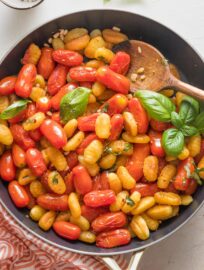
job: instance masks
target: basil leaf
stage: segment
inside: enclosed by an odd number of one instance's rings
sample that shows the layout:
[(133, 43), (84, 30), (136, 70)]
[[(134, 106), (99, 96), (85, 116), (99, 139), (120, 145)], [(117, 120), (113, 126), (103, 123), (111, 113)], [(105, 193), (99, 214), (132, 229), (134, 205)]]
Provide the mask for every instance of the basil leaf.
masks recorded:
[(131, 206), (131, 207), (135, 205), (135, 202), (129, 197), (127, 197), (126, 200), (127, 205)]
[(194, 126), (201, 132), (199, 133), (204, 133), (204, 112), (201, 112), (196, 118), (194, 122)]
[(0, 119), (4, 119), (5, 120), (10, 119), (16, 116), (17, 115), (26, 108), (27, 105), (30, 101), (26, 99), (21, 99), (23, 100), (19, 100), (15, 102), (5, 109), (0, 115)]
[(180, 128), (180, 131), (184, 134), (182, 135), (187, 136), (189, 137), (199, 133), (198, 129), (196, 127), (187, 125), (184, 125), (184, 126)]
[(162, 145), (167, 155), (174, 156), (178, 156), (181, 152), (184, 146), (184, 136), (181, 131), (178, 130), (174, 128), (172, 128), (165, 131), (162, 136)]
[(136, 92), (135, 95), (141, 102), (144, 107), (147, 111), (148, 113), (153, 119), (158, 120), (163, 122), (170, 121), (171, 119), (171, 112), (175, 111), (175, 106), (170, 99), (163, 95), (152, 91), (146, 90), (140, 90)]
[(74, 118), (76, 118), (83, 114), (85, 112), (88, 102), (89, 95), (90, 93), (90, 89), (83, 87), (78, 87), (69, 93), (64, 96), (61, 101), (60, 106), (60, 117), (64, 123), (65, 123)]
[(194, 109), (197, 115), (199, 113), (200, 107), (199, 102), (195, 99), (189, 96), (184, 96), (182, 100), (182, 102), (185, 101), (189, 103), (190, 103), (190, 104)]
[(197, 114), (194, 108), (190, 103), (186, 101), (182, 101), (179, 112), (179, 116), (181, 120), (182, 120), (184, 124), (188, 124), (192, 122), (193, 122), (193, 121), (196, 117)]
[(171, 115), (171, 121), (173, 125), (179, 129), (181, 126), (182, 128), (183, 122), (180, 117), (178, 113), (176, 112), (172, 112)]

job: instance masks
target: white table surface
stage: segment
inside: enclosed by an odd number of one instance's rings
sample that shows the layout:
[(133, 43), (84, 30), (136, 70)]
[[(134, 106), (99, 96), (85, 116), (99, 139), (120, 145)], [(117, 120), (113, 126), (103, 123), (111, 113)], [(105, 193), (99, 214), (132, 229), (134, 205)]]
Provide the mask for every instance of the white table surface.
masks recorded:
[[(188, 41), (204, 57), (204, 0), (113, 0), (104, 5), (103, 0), (60, 0), (56, 1), (52, 0), (46, 0), (40, 5), (33, 9), (25, 11), (17, 11), (9, 8), (0, 3), (0, 58), (7, 51), (9, 47), (37, 26), (42, 24), (46, 21), (71, 12), (86, 9), (98, 9), (102, 8), (111, 9), (118, 9), (130, 11), (147, 16), (164, 24), (174, 30)], [(204, 207), (186, 225), (172, 236), (160, 243), (148, 249), (143, 257), (139, 267), (140, 270), (204, 270)]]

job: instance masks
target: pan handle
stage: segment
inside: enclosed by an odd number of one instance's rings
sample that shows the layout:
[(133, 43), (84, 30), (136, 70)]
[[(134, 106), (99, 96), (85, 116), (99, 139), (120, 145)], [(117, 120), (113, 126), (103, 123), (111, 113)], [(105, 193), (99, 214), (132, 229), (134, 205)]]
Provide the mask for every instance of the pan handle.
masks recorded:
[[(137, 252), (132, 254), (129, 265), (128, 264), (127, 270), (137, 270), (137, 268), (142, 257), (144, 253), (144, 249), (143, 251)], [(113, 258), (114, 257), (101, 257), (101, 259), (106, 266), (107, 266), (109, 270), (123, 270), (125, 269), (121, 269), (117, 263)]]

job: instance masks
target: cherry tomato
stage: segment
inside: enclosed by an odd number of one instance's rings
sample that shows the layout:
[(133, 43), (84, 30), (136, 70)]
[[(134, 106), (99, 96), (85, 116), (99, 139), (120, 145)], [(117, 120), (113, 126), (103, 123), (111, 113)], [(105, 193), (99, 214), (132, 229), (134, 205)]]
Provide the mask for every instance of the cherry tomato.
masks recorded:
[(169, 128), (169, 123), (163, 122), (157, 120), (151, 119), (150, 121), (150, 125), (152, 128), (153, 129), (156, 131), (160, 132), (164, 131)]
[(65, 176), (64, 181), (65, 181), (66, 189), (65, 194), (70, 194), (70, 193), (75, 191), (74, 182), (74, 177), (72, 172), (70, 173), (69, 173)]
[(143, 175), (143, 168), (144, 160), (150, 153), (150, 148), (149, 144), (135, 144), (134, 147), (133, 154), (128, 160), (126, 164), (126, 167), (129, 172), (135, 180), (136, 181), (138, 181)]
[(99, 233), (101, 232), (120, 228), (126, 225), (127, 221), (126, 215), (122, 212), (119, 212), (115, 213), (108, 213), (101, 215), (98, 217), (92, 222), (91, 226), (94, 232)]
[(196, 156), (194, 159), (196, 164), (198, 164), (200, 160), (201, 160), (204, 155), (204, 139), (202, 139), (201, 142), (201, 146), (200, 153), (197, 155)]
[(28, 104), (26, 111), (26, 116), (25, 117), (26, 119), (32, 116), (37, 112), (36, 107), (34, 103), (29, 103), (31, 104)]
[(107, 101), (101, 106), (100, 110), (110, 115), (111, 116), (122, 113), (125, 109), (127, 107), (128, 101), (127, 97), (121, 94), (116, 94)]
[(97, 81), (101, 82), (103, 84), (108, 88), (116, 92), (127, 95), (130, 89), (130, 82), (128, 78), (111, 70), (109, 67), (105, 66), (98, 68), (96, 75)]
[(159, 189), (157, 185), (157, 183), (137, 183), (135, 187), (132, 190), (131, 188), (131, 193), (135, 192), (133, 191), (138, 191), (141, 195), (141, 197), (152, 196), (154, 196), (155, 193), (159, 191)]
[(12, 147), (12, 155), (13, 161), (16, 167), (21, 168), (25, 167), (26, 163), (25, 152), (21, 147), (16, 144), (13, 144)]
[(70, 83), (69, 83), (65, 85), (60, 89), (58, 93), (54, 95), (51, 99), (51, 107), (55, 110), (59, 110), (60, 106), (61, 99), (62, 99), (64, 95), (70, 92), (79, 86), (78, 85), (78, 84), (74, 82)]
[(79, 146), (76, 150), (77, 154), (82, 155), (83, 155), (85, 149), (93, 140), (98, 139), (97, 135), (94, 133), (92, 133), (88, 135)]
[(162, 133), (151, 130), (150, 130), (149, 134), (150, 140), (150, 147), (152, 155), (159, 157), (163, 157), (165, 156), (165, 152), (162, 146), (161, 139), (162, 141)]
[(71, 171), (78, 163), (78, 156), (76, 152), (75, 151), (71, 151), (67, 156), (67, 158), (66, 156), (68, 166)]
[(186, 190), (185, 189), (185, 194), (190, 195), (194, 194), (198, 186), (197, 181), (194, 179), (190, 179), (189, 184)]
[(53, 225), (53, 228), (56, 233), (62, 237), (71, 240), (75, 240), (79, 238), (81, 231), (79, 227), (78, 226), (66, 221), (55, 221)]
[(107, 232), (103, 232), (99, 234), (96, 238), (96, 244), (98, 247), (105, 248), (111, 248), (128, 244), (131, 240), (131, 236), (129, 231), (126, 229), (116, 229), (118, 230), (114, 230)]
[(8, 190), (12, 200), (17, 207), (21, 208), (26, 207), (29, 203), (30, 200), (28, 195), (24, 187), (20, 185), (17, 181), (11, 181), (8, 186)]
[(42, 135), (42, 133), (41, 133), (39, 128), (34, 130), (29, 131), (29, 136), (36, 142), (37, 142), (41, 139)]
[(107, 189), (109, 190), (98, 190), (92, 191), (88, 193), (84, 196), (84, 201), (85, 205), (92, 207), (96, 207), (105, 206), (112, 204), (116, 200), (115, 193), (111, 190)]
[(95, 219), (102, 214), (107, 213), (109, 211), (108, 208), (104, 207), (97, 208), (93, 208), (85, 205), (82, 205), (81, 208), (81, 212), (82, 216), (83, 216), (90, 222), (91, 222)]
[(37, 204), (38, 204), (42, 207), (48, 210), (59, 211), (67, 211), (68, 209), (68, 195), (61, 195), (51, 194), (47, 193), (47, 194), (40, 195), (37, 199)]
[(38, 64), (37, 69), (39, 74), (41, 75), (47, 80), (51, 74), (55, 67), (55, 63), (52, 57), (53, 49), (51, 48), (42, 48), (41, 52), (41, 56), (39, 61)]
[(93, 114), (86, 116), (79, 117), (77, 120), (78, 120), (78, 129), (82, 131), (95, 131), (95, 124), (96, 120), (99, 115), (99, 113), (93, 113)]
[(54, 95), (61, 89), (61, 87), (65, 85), (66, 83), (67, 69), (68, 68), (62, 65), (58, 64), (52, 72), (48, 80), (47, 87), (49, 94), (53, 96)]
[(174, 187), (178, 190), (185, 191), (188, 187), (190, 183), (191, 180), (190, 179), (192, 174), (195, 170), (194, 161), (192, 157), (188, 157), (188, 158), (184, 160), (179, 163), (177, 171), (177, 175), (175, 177), (174, 183)]
[(46, 165), (43, 158), (42, 154), (38, 149), (34, 148), (31, 148), (27, 150), (26, 155), (26, 161), (28, 165), (28, 167), (32, 170), (33, 174), (37, 176), (41, 176), (47, 169)]
[(111, 117), (111, 129), (110, 133), (111, 133), (108, 139), (110, 140), (108, 141), (113, 141), (118, 139), (122, 131), (124, 122), (123, 116), (120, 114), (116, 114)]
[(171, 181), (166, 189), (163, 190), (166, 192), (170, 192), (178, 194), (179, 192), (179, 191), (175, 189), (177, 188), (175, 188), (173, 183)]
[(80, 86), (83, 87), (85, 87), (91, 89), (92, 88), (92, 84), (94, 83), (88, 82), (80, 82)]
[(91, 191), (92, 189), (92, 180), (88, 172), (85, 167), (81, 166), (83, 165), (79, 165), (75, 167), (74, 167), (72, 171), (74, 176), (74, 184), (75, 188), (78, 193), (83, 195)]
[(53, 60), (62, 65), (69, 66), (78, 66), (82, 64), (83, 60), (83, 59), (82, 55), (77, 52), (72, 51), (68, 50), (60, 49), (56, 49), (52, 54)]
[(52, 114), (51, 119), (61, 125), (61, 121), (60, 114), (59, 112), (56, 112)]
[(129, 111), (133, 114), (138, 126), (138, 133), (141, 134), (145, 134), (147, 132), (149, 123), (148, 118), (147, 112), (145, 111), (140, 102), (137, 98), (134, 98), (128, 101), (128, 107)]
[(102, 172), (102, 173), (95, 176), (93, 180), (93, 190), (106, 190), (110, 189), (108, 177), (108, 172), (104, 172), (106, 171)]
[(67, 140), (66, 134), (62, 127), (56, 122), (50, 119), (46, 119), (42, 124), (40, 127), (40, 130), (45, 137), (49, 140), (52, 145), (58, 149), (62, 147), (66, 144)]
[(121, 74), (125, 75), (127, 72), (129, 68), (130, 62), (130, 55), (125, 52), (120, 51), (116, 53), (111, 62), (109, 68), (115, 72)]
[(50, 110), (51, 106), (51, 102), (49, 98), (45, 96), (44, 97), (40, 97), (37, 101), (36, 103), (36, 107), (37, 111), (44, 112), (48, 112)]
[(7, 121), (11, 124), (15, 124), (18, 123), (22, 121), (26, 118), (26, 115), (27, 109), (25, 109), (12, 118)]
[(15, 143), (19, 145), (19, 146), (23, 148), (23, 150), (27, 150), (27, 149), (35, 147), (35, 143), (30, 137), (28, 132), (24, 130), (22, 126), (17, 124), (10, 126), (10, 129), (12, 133), (14, 140)]
[(14, 180), (16, 173), (16, 171), (15, 166), (13, 161), (11, 152), (9, 151), (5, 151), (7, 152), (4, 152), (0, 159), (0, 175), (2, 179), (6, 181), (10, 181)]
[(82, 66), (78, 66), (80, 67), (74, 67), (70, 69), (69, 74), (70, 78), (75, 81), (82, 82), (95, 82), (96, 80), (96, 69), (94, 68)]
[(14, 93), (15, 85), (16, 81), (16, 77), (14, 76), (8, 76), (0, 80), (0, 95), (4, 95), (6, 96)]
[(19, 96), (25, 98), (29, 97), (32, 90), (33, 85), (37, 74), (37, 71), (35, 65), (31, 64), (25, 64), (21, 69), (18, 75), (15, 86), (15, 94)]

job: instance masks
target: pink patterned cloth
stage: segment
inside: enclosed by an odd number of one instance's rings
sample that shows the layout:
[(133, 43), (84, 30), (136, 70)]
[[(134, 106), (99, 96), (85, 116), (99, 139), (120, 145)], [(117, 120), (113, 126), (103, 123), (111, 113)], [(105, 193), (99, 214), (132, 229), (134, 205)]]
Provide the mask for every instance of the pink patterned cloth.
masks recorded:
[[(90, 256), (82, 255), (63, 250), (48, 244), (39, 239), (20, 226), (6, 211), (4, 207), (0, 203), (0, 270), (16, 270), (20, 269), (27, 270), (94, 270), (107, 270), (107, 267), (101, 262), (99, 258)], [(120, 256), (114, 256), (114, 258), (123, 270), (127, 268), (127, 263), (123, 256), (119, 255)]]

